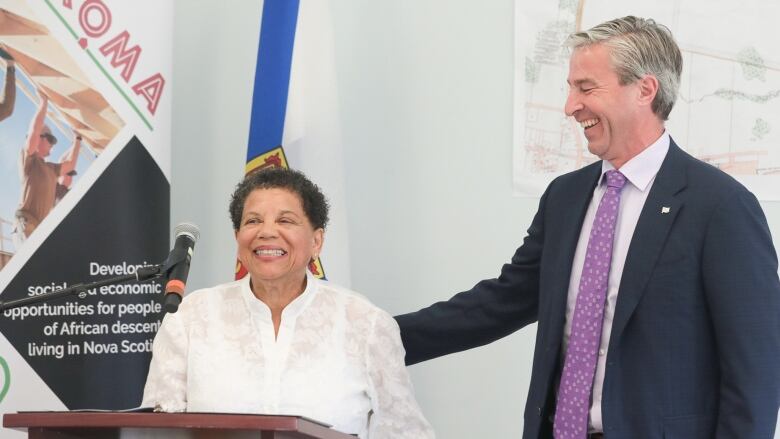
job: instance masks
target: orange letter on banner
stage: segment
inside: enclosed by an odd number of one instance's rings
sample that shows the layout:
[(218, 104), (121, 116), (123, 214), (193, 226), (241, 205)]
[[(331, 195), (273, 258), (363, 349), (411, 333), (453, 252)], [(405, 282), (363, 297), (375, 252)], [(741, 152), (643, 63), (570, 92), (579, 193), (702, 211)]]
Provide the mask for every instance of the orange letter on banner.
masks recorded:
[(160, 73), (156, 73), (156, 74), (137, 84), (132, 88), (135, 93), (142, 96), (146, 99), (148, 104), (147, 107), (149, 111), (153, 114), (155, 113), (161, 95), (164, 87), (165, 81)]
[(125, 48), (130, 37), (129, 32), (125, 30), (100, 47), (100, 52), (107, 57), (111, 54), (111, 66), (116, 67), (123, 66), (121, 76), (127, 82), (129, 82), (141, 52), (141, 48), (136, 45), (129, 49)]
[[(107, 6), (99, 0), (87, 0), (82, 5), (79, 12), (79, 19), (81, 27), (88, 36), (95, 38), (102, 36), (109, 28), (111, 24), (111, 13)], [(91, 14), (93, 11), (99, 15), (99, 23), (90, 23), (90, 15), (93, 19), (96, 14)]]

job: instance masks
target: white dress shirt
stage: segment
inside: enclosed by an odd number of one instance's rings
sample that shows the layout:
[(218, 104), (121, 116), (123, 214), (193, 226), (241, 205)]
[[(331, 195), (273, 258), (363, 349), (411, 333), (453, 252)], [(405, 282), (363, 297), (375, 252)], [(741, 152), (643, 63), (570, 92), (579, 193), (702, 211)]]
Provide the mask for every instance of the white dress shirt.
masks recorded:
[[(670, 140), (669, 134), (665, 131), (655, 142), (623, 165), (619, 170), (628, 180), (621, 192), (619, 211), (615, 232), (599, 352), (592, 392), (592, 403), (589, 413), (589, 432), (603, 432), (601, 405), (605, 366), (618, 291), (629, 246), (642, 209), (658, 172), (669, 148)], [(578, 293), (580, 280), (593, 221), (600, 201), (606, 189), (604, 173), (615, 168), (607, 161), (602, 161), (602, 175), (595, 189), (584, 219), (573, 262), (568, 292), (564, 338), (564, 356), (571, 330), (571, 323)]]
[(154, 342), (152, 362), (144, 391), (143, 406), (157, 407), (163, 411), (217, 412), (300, 415), (330, 424), (339, 431), (358, 435), (360, 439), (433, 438), (433, 432), (414, 398), (410, 379), (404, 363), (404, 351), (395, 319), (358, 294), (308, 276), (306, 290), (283, 310), (278, 336), (275, 337), (270, 309), (252, 293), (247, 276), (241, 280), (194, 292), (185, 298), (177, 313), (166, 315)]

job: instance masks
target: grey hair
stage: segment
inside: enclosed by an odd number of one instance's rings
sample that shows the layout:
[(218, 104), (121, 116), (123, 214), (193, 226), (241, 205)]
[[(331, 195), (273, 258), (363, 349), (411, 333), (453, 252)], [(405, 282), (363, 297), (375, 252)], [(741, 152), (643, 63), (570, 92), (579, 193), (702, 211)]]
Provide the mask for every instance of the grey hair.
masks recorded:
[(669, 29), (651, 19), (646, 19), (633, 16), (627, 16), (602, 23), (588, 30), (571, 34), (566, 41), (567, 46), (574, 49), (596, 44), (603, 44), (610, 49), (612, 63), (622, 86), (630, 84), (649, 74), (655, 76), (659, 83), (659, 89), (652, 103), (652, 110), (662, 120), (667, 120), (677, 98), (683, 62), (680, 50)]

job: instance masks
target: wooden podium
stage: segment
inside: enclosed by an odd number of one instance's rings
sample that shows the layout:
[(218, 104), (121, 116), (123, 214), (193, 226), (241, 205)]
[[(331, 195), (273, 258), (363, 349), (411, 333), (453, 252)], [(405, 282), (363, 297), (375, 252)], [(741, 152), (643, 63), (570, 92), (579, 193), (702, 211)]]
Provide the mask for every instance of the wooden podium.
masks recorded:
[(30, 439), (83, 439), (141, 438), (145, 439), (170, 438), (213, 439), (219, 438), (292, 439), (355, 439), (355, 436), (336, 431), (316, 422), (294, 416), (253, 415), (239, 414), (161, 413), (72, 412), (26, 412), (3, 415), (3, 427), (27, 431)]

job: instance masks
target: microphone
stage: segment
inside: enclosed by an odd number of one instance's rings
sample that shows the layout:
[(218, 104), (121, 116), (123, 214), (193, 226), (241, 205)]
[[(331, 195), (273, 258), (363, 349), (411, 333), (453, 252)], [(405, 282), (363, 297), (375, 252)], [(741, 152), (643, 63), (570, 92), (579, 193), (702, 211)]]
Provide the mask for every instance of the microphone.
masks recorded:
[(169, 267), (168, 281), (165, 287), (165, 291), (164, 308), (167, 313), (176, 313), (181, 302), (184, 292), (192, 255), (195, 243), (198, 239), (200, 234), (198, 227), (191, 223), (184, 222), (177, 225), (175, 229), (175, 242), (174, 247), (168, 258), (167, 264)]

